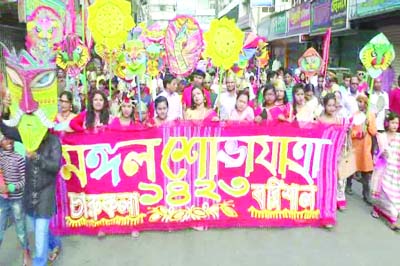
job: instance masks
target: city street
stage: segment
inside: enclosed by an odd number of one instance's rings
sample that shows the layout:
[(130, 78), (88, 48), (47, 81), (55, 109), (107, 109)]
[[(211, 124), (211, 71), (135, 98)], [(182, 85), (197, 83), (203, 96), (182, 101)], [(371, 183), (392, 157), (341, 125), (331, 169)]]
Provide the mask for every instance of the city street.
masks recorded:
[[(212, 266), (235, 265), (346, 265), (381, 265), (394, 266), (399, 265), (400, 255), (398, 251), (400, 241), (399, 234), (391, 231), (383, 222), (372, 218), (369, 213), (370, 209), (362, 201), (359, 193), (349, 197), (348, 210), (342, 213), (338, 213), (338, 225), (330, 231), (318, 228), (268, 229), (264, 228), (215, 230), (201, 232), (190, 230), (174, 232), (143, 232), (137, 240), (127, 236), (106, 236), (102, 241), (95, 237), (77, 236), (63, 237), (64, 248), (55, 266), (95, 265), (138, 265), (142, 266), (153, 265), (167, 266), (206, 265)], [(7, 266), (22, 265), (22, 257), (17, 245), (13, 226), (7, 231), (3, 245), (0, 251), (0, 266)], [(357, 183), (356, 188), (361, 189)]]

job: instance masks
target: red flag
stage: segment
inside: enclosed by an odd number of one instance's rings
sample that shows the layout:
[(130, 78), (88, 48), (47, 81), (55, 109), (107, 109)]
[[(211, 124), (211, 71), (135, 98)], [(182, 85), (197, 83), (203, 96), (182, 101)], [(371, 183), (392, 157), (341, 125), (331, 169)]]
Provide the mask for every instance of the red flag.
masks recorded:
[(331, 37), (331, 28), (329, 27), (326, 32), (324, 36), (323, 45), (323, 65), (321, 69), (321, 74), (325, 76), (327, 72), (329, 60), (330, 47)]

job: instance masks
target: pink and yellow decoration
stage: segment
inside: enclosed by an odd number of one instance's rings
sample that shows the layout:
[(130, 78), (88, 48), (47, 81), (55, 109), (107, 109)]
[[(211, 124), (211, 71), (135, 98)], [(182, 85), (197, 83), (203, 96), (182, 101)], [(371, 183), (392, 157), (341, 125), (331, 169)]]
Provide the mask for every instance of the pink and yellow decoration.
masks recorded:
[(169, 22), (166, 32), (165, 39), (165, 45), (167, 64), (172, 74), (178, 77), (185, 77), (191, 74), (200, 58), (203, 48), (203, 39), (202, 32), (198, 23), (194, 18), (187, 16), (178, 16)]
[(386, 70), (391, 64), (395, 58), (395, 51), (393, 45), (389, 41), (386, 36), (382, 33), (380, 33), (372, 39), (362, 48), (360, 52), (359, 57), (362, 63), (371, 77), (376, 78), (380, 76), (384, 70)]
[(28, 52), (38, 60), (44, 60), (42, 61), (53, 60), (55, 59), (58, 44), (62, 42), (64, 29), (63, 22), (59, 14), (53, 9), (49, 7), (43, 6), (39, 6), (33, 11), (31, 15), (27, 17), (27, 28), (26, 45)]
[(317, 73), (321, 73), (320, 72), (323, 66), (323, 59), (315, 49), (311, 47), (311, 48), (307, 49), (304, 53), (298, 60), (298, 64), (301, 71), (305, 72), (306, 76), (310, 77)]

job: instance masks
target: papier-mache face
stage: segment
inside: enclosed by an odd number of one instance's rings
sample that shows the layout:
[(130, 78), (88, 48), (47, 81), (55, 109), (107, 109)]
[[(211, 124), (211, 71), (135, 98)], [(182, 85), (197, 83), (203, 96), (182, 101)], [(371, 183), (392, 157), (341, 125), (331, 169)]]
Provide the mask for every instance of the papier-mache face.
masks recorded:
[(18, 54), (14, 51), (11, 52), (7, 49), (3, 49), (6, 62), (7, 82), (12, 102), (10, 107), (11, 119), (3, 122), (9, 126), (16, 126), (21, 136), (23, 143), (28, 152), (37, 150), (49, 128), (53, 127), (55, 118), (58, 110), (57, 101), (57, 79), (55, 62), (44, 63), (33, 58), (27, 51), (23, 50)]

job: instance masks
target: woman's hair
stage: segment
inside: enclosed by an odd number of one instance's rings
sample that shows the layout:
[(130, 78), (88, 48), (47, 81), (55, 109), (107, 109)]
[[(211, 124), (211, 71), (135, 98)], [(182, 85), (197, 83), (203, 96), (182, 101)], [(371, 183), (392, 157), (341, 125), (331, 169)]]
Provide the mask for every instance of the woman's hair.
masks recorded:
[(274, 71), (268, 71), (267, 74), (267, 82), (270, 82), (273, 77), (277, 75), (278, 74)]
[(298, 91), (303, 90), (304, 92), (304, 85), (301, 83), (297, 83), (299, 84), (294, 85), (292, 94), (293, 96), (293, 110), (295, 115), (297, 112), (297, 104), (295, 96)]
[(287, 96), (286, 87), (286, 86), (283, 80), (279, 79), (277, 79), (272, 85), (274, 86), (275, 90), (279, 88), (283, 89), (284, 93), (284, 100), (283, 98), (284, 104), (287, 104), (289, 101)]
[(91, 94), (91, 95), (86, 115), (86, 120), (85, 122), (86, 128), (92, 128), (94, 127), (95, 119), (95, 111), (93, 105), (93, 100), (96, 95), (100, 95), (103, 99), (104, 100), (104, 104), (103, 108), (100, 112), (100, 122), (104, 125), (108, 124), (110, 115), (109, 110), (109, 106), (108, 101), (106, 96), (103, 91), (97, 90)]
[(162, 96), (158, 96), (155, 100), (154, 102), (155, 108), (156, 110), (158, 105), (159, 104), (165, 102), (168, 109), (169, 105), (168, 107), (168, 101), (166, 97)]
[[(276, 96), (276, 94), (275, 87), (271, 84), (267, 84), (265, 85), (264, 85), (262, 89), (263, 91), (262, 96), (263, 94), (263, 107), (266, 107), (266, 100), (265, 102), (266, 93), (270, 90), (272, 90)], [(286, 97), (286, 94), (285, 95)]]
[(324, 108), (325, 108), (329, 101), (329, 100), (333, 99), (336, 103), (336, 97), (334, 93), (328, 93), (323, 99), (323, 104)]
[(396, 119), (400, 119), (399, 115), (397, 113), (393, 112), (390, 112), (386, 115), (384, 123), (385, 129), (386, 130), (388, 130), (389, 124), (389, 122)]
[(191, 109), (194, 110), (196, 109), (196, 105), (194, 101), (193, 92), (196, 88), (197, 89), (201, 91), (204, 98), (204, 105), (205, 107), (208, 106), (207, 100), (205, 96), (204, 90), (200, 87), (199, 86), (195, 86), (192, 88), (191, 95), (191, 101), (192, 99)]
[[(134, 120), (134, 114), (135, 108), (132, 102), (130, 102), (130, 103), (132, 107), (132, 111), (130, 116), (129, 116), (133, 122)], [(120, 118), (122, 115), (122, 106), (124, 103), (128, 103), (123, 101), (119, 106), (119, 110), (118, 108), (120, 114)]]
[(73, 102), (73, 96), (72, 92), (68, 91), (64, 91), (60, 93), (59, 97), (61, 100), (62, 96), (66, 96), (68, 101), (71, 103), (72, 110), (71, 110), (73, 113), (76, 112)]
[(248, 103), (250, 99), (250, 97), (249, 92), (246, 90), (241, 90), (243, 91), (239, 91), (237, 95), (236, 102), (239, 98), (239, 97), (243, 95), (247, 97)]
[(299, 77), (302, 82), (303, 80), (301, 80), (301, 77), (304, 76), (304, 81), (306, 80), (306, 75), (304, 71), (302, 71), (301, 73), (300, 71)]
[(315, 89), (313, 84), (309, 83), (304, 86), (304, 91), (305, 93), (311, 91), (312, 91), (314, 95), (315, 91)]

